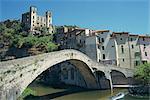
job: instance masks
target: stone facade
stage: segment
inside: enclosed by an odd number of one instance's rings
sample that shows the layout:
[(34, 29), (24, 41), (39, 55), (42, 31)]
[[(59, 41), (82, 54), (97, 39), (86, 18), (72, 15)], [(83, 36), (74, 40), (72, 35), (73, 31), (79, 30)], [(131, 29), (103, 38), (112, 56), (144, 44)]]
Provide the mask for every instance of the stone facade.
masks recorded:
[(130, 61), (131, 63), (131, 68), (133, 68), (139, 65), (140, 65), (141, 61), (140, 52), (140, 47), (138, 43), (139, 37), (138, 35), (129, 34), (128, 40), (129, 44), (130, 54), (130, 59), (131, 57)]
[(120, 66), (126, 68), (131, 68), (131, 64), (130, 60), (131, 60), (130, 52), (128, 38), (128, 33), (126, 32), (121, 32), (119, 33), (113, 33), (113, 35), (115, 38), (117, 44), (118, 52), (117, 51), (118, 55), (118, 66)]
[(30, 31), (36, 31), (37, 28), (44, 27), (48, 28), (49, 32), (52, 33), (53, 32), (52, 27), (52, 13), (49, 11), (46, 12), (45, 16), (39, 16), (37, 10), (37, 8), (33, 6), (31, 6), (30, 9), (30, 11), (23, 14), (22, 15), (22, 23), (24, 23), (25, 27), (28, 29), (30, 29)]
[(150, 36), (139, 36), (138, 43), (140, 47), (141, 57), (141, 59), (142, 63), (149, 62), (150, 62)]
[(105, 64), (116, 64), (116, 50), (115, 52), (116, 48), (115, 42), (114, 40), (111, 36), (111, 32), (108, 30), (99, 30), (94, 32), (97, 39), (96, 38), (97, 53), (96, 51), (97, 55), (97, 62), (101, 62)]
[[(150, 55), (148, 50), (150, 45), (149, 42), (150, 37), (149, 36), (141, 36), (133, 34), (131, 34), (127, 32), (112, 32), (108, 30), (95, 30), (97, 31), (86, 29), (77, 28), (73, 30), (65, 33), (68, 33), (64, 35), (65, 39), (60, 42), (64, 43), (62, 50), (63, 49), (68, 48), (68, 49), (72, 48), (80, 51), (87, 55), (92, 59), (98, 62), (106, 64), (111, 64), (116, 65), (119, 67), (130, 68), (132, 69), (137, 66), (141, 64), (141, 62), (148, 62), (150, 61), (149, 56)], [(144, 37), (144, 41), (143, 42), (143, 37)], [(57, 39), (59, 40), (59, 36)]]
[(145, 62), (149, 62), (150, 60), (150, 54), (148, 50), (150, 49), (150, 36), (141, 36), (133, 34), (129, 34), (128, 32), (124, 32), (116, 33), (115, 32), (112, 34), (115, 39), (117, 47), (118, 62), (118, 66), (120, 66), (126, 68), (130, 68), (132, 69), (141, 64)]
[[(149, 37), (145, 38), (145, 42), (143, 42), (143, 38), (141, 39), (140, 40), (139, 35), (130, 34), (127, 32), (112, 32), (109, 30), (93, 30), (78, 28), (74, 28), (73, 30), (69, 31), (64, 31), (66, 30), (64, 27), (63, 31), (67, 32), (63, 34), (63, 32), (61, 31), (57, 39), (58, 42), (61, 37), (62, 34), (63, 39), (61, 39), (61, 43), (62, 43), (61, 49), (75, 49), (80, 51), (88, 56), (93, 60), (97, 62), (102, 63), (106, 65), (108, 64), (114, 65), (117, 67), (119, 67), (133, 69), (137, 66), (141, 64), (141, 62), (146, 62), (150, 61), (149, 58), (149, 50), (148, 52), (149, 46)], [(61, 80), (69, 84), (75, 84), (80, 80), (72, 81), (71, 79), (65, 80), (62, 77)], [(65, 64), (63, 64), (63, 68), (64, 68), (69, 72), (70, 70), (68, 67), (67, 62), (65, 66)], [(80, 77), (80, 74), (77, 74), (79, 75), (75, 77)], [(144, 45), (145, 45), (145, 47), (141, 47)], [(68, 77), (70, 77), (69, 73), (68, 75)], [(146, 58), (145, 55), (145, 54), (147, 54)], [(143, 51), (144, 49), (145, 51), (145, 52)], [(60, 70), (63, 71), (63, 69)], [(143, 55), (140, 54), (142, 53)]]

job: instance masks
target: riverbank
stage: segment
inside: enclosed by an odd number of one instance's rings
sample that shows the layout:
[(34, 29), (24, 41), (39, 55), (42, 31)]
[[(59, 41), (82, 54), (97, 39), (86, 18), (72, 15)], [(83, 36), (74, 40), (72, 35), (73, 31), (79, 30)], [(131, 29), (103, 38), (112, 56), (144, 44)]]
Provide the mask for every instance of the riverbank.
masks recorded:
[[(28, 96), (25, 98), (23, 99), (26, 100), (40, 100), (38, 99), (45, 100), (51, 99), (60, 100), (108, 100), (111, 96), (116, 94), (120, 92), (126, 92), (129, 90), (125, 89), (119, 88), (114, 88), (113, 93), (109, 90), (87, 90), (81, 89), (81, 91), (79, 87), (74, 87), (68, 86), (68, 90), (67, 88), (62, 89), (64, 88), (56, 88), (49, 86), (39, 83), (31, 83), (33, 84), (29, 85), (29, 88), (36, 92), (36, 94)], [(125, 100), (149, 100), (148, 98), (142, 99), (143, 98), (138, 98), (128, 95), (126, 95), (124, 99)]]
[(136, 98), (140, 98), (144, 99), (149, 98), (150, 100), (150, 86), (148, 85), (139, 85), (141, 86), (131, 87), (128, 89), (129, 93), (129, 95)]

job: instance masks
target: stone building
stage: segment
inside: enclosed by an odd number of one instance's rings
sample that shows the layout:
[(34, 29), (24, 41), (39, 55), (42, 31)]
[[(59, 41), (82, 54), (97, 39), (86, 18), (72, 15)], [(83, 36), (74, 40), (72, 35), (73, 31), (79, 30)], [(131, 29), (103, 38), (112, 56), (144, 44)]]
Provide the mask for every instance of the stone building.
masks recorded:
[(111, 32), (108, 30), (96, 30), (98, 31), (93, 31), (92, 34), (92, 36), (88, 36), (86, 39), (86, 54), (91, 57), (91, 58), (97, 60), (95, 61), (100, 62), (106, 64), (116, 64), (116, 45), (114, 40), (111, 36)]
[(149, 53), (150, 47), (150, 37), (148, 36), (141, 36), (134, 34), (130, 34), (127, 32), (113, 32), (112, 36), (114, 37), (116, 42), (117, 48), (116, 47), (117, 51), (116, 49), (117, 52), (116, 52), (118, 56), (117, 60), (118, 66), (126, 68), (130, 68), (132, 69), (141, 64), (145, 62), (150, 62), (150, 51)]
[(22, 23), (24, 23), (25, 27), (31, 31), (34, 32), (32, 31), (36, 31), (37, 28), (46, 27), (49, 31), (51, 34), (53, 32), (52, 27), (52, 13), (50, 11), (46, 11), (45, 16), (40, 16), (38, 15), (38, 11), (36, 7), (35, 6), (31, 6), (29, 12), (27, 12), (23, 14), (22, 15)]
[(139, 65), (140, 65), (141, 61), (141, 59), (140, 55), (141, 57), (140, 52), (140, 46), (138, 44), (139, 36), (134, 34), (129, 34), (128, 37), (129, 46), (128, 44), (129, 47), (130, 57), (129, 56), (130, 60), (131, 68), (133, 68)]
[[(79, 28), (75, 28), (74, 30), (68, 31), (64, 34), (63, 35), (64, 38), (62, 39), (61, 40), (63, 48), (61, 49), (74, 49), (78, 50), (82, 52), (97, 62), (99, 62), (105, 64), (112, 64), (117, 66), (120, 67), (132, 69), (141, 64), (141, 63), (150, 62), (150, 51), (149, 53), (150, 47), (150, 37), (148, 36), (141, 36), (133, 34), (129, 34), (128, 32), (112, 32), (108, 30), (92, 30)], [(66, 64), (64, 63), (62, 68), (65, 68), (68, 73), (69, 73), (70, 68), (73, 68), (73, 67), (69, 67), (67, 66), (72, 66), (70, 63)], [(61, 78), (65, 83), (74, 84), (75, 86), (75, 79), (73, 82), (71, 79), (67, 78), (67, 80), (65, 80), (62, 78)], [(81, 74), (77, 74), (76, 78), (77, 77), (81, 77)], [(69, 76), (67, 77), (71, 77), (71, 74), (66, 74)], [(58, 39), (60, 39), (62, 37), (59, 35)], [(83, 81), (79, 81), (83, 84), (84, 83)], [(74, 67), (74, 71), (77, 69)], [(63, 69), (60, 70), (63, 71)]]
[(142, 61), (142, 63), (149, 62), (150, 62), (150, 36), (144, 36), (140, 35), (138, 40), (138, 44), (140, 47), (141, 63)]
[(67, 39), (68, 41), (67, 37), (68, 39), (68, 34), (76, 29), (75, 28), (75, 27), (61, 26), (57, 27), (56, 28), (56, 34), (54, 34), (54, 39), (56, 43), (60, 45), (59, 48), (60, 49), (66, 49), (67, 47)]
[(117, 44), (118, 51), (117, 49), (118, 53), (117, 51), (118, 55), (118, 66), (121, 67), (127, 68), (131, 68), (131, 64), (130, 60), (131, 60), (130, 52), (128, 38), (128, 34), (129, 36), (128, 32), (115, 32), (113, 33), (113, 37), (114, 37)]

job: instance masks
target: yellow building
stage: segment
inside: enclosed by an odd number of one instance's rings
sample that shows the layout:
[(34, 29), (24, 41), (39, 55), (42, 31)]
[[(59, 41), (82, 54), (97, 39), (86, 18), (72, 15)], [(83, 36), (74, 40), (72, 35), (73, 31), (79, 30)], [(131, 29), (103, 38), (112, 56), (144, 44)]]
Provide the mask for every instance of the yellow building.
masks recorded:
[(39, 16), (37, 12), (37, 8), (33, 6), (31, 6), (30, 9), (30, 11), (23, 14), (22, 15), (22, 24), (23, 22), (26, 28), (30, 29), (30, 31), (34, 31), (38, 28), (44, 27), (48, 28), (49, 32), (52, 33), (53, 33), (52, 24), (52, 13), (50, 11), (46, 11), (45, 16)]

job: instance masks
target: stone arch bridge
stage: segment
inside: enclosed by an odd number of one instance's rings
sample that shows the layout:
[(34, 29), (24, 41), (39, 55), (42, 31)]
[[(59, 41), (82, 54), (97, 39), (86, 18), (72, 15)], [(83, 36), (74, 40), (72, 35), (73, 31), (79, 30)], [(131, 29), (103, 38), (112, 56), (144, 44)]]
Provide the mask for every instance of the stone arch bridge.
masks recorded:
[(109, 80), (111, 88), (112, 88), (112, 81), (111, 76), (110, 74), (113, 69), (122, 73), (127, 77), (131, 77), (133, 76), (133, 72), (132, 70), (118, 67), (109, 65), (105, 65), (98, 63), (94, 61), (84, 54), (80, 52), (75, 50), (70, 49), (68, 50), (64, 50), (52, 52), (34, 56), (26, 57), (18, 59), (8, 61), (0, 62), (0, 100), (16, 100), (17, 97), (21, 95), (21, 94), (27, 86), (43, 72), (52, 66), (62, 62), (65, 61), (69, 60), (72, 63), (77, 67), (83, 76), (86, 83), (87, 88), (92, 89), (99, 89), (99, 85), (98, 84), (97, 79), (94, 73), (96, 71), (100, 71), (104, 72), (105, 75), (108, 80)]

